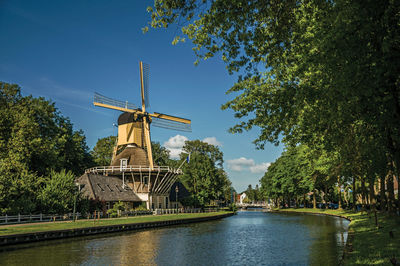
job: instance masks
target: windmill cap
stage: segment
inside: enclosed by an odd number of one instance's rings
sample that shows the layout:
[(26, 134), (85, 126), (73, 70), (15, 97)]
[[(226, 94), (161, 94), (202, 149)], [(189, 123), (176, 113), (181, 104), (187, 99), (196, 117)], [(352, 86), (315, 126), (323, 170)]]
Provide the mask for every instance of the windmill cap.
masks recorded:
[(139, 122), (143, 121), (141, 116), (138, 115), (136, 120), (135, 121), (135, 117), (133, 113), (132, 113), (125, 112), (121, 114), (118, 119), (118, 125), (121, 125), (130, 123), (135, 122)]

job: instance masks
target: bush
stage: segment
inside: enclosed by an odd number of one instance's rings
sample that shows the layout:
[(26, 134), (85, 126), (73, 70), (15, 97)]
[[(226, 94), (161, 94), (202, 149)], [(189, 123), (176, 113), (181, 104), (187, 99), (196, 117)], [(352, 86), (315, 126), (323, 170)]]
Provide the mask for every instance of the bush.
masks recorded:
[(136, 211), (147, 211), (148, 210), (145, 202), (143, 202), (140, 204), (141, 205), (137, 207), (133, 210)]
[(235, 212), (236, 213), (238, 208), (237, 207), (235, 203), (231, 203), (229, 206), (229, 210)]
[(119, 217), (121, 216), (121, 212), (125, 210), (126, 208), (126, 204), (120, 201), (117, 203), (115, 203), (112, 209), (107, 210), (107, 214), (111, 217)]

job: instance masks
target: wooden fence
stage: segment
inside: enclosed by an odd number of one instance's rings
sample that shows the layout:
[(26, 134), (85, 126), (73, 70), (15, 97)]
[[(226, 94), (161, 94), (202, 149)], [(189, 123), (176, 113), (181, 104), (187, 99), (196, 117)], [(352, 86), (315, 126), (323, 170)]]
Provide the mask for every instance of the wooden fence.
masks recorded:
[[(67, 214), (60, 215), (54, 214), (36, 214), (22, 215), (20, 214), (12, 216), (6, 214), (5, 216), (0, 216), (0, 225), (9, 224), (29, 223), (36, 222), (45, 222), (54, 221), (69, 220), (73, 220), (73, 216), (72, 212)], [(77, 219), (81, 217), (81, 213), (77, 213), (75, 214)]]
[[(0, 216), (0, 225), (13, 224), (30, 223), (39, 222), (43, 222), (64, 221), (73, 220), (73, 213), (69, 213), (61, 215), (55, 214), (36, 214), (22, 215), (20, 214), (12, 216), (8, 215)], [(207, 208), (203, 209), (199, 208), (181, 208), (177, 209), (157, 209), (153, 210), (131, 211), (122, 211), (119, 216), (131, 216), (154, 215), (160, 215), (182, 213), (191, 213), (210, 212), (214, 212), (218, 211), (218, 208)], [(107, 214), (103, 215), (103, 212), (96, 212), (85, 215), (80, 214), (82, 213), (76, 213), (76, 219), (95, 219), (110, 218)]]

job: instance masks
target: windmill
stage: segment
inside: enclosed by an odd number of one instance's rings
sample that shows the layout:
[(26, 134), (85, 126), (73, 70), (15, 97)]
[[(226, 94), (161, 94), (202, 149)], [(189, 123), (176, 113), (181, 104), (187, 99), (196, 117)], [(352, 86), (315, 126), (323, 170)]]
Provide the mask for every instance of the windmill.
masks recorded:
[[(129, 103), (126, 101), (118, 101), (99, 94), (95, 92), (94, 99), (94, 105), (105, 108), (117, 110), (123, 112), (118, 119), (118, 137), (117, 142), (114, 148), (112, 163), (116, 164), (119, 159), (117, 155), (117, 151), (123, 149), (120, 153), (122, 155), (124, 150), (135, 148), (137, 152), (135, 154), (136, 158), (136, 164), (144, 164), (152, 170), (154, 166), (151, 147), (150, 130), (150, 124), (158, 127), (183, 131), (191, 131), (191, 120), (183, 118), (156, 112), (152, 113), (147, 112), (146, 110), (149, 106), (149, 99), (148, 95), (149, 83), (149, 66), (140, 61), (140, 77), (141, 99), (141, 108), (137, 108), (134, 104)], [(147, 160), (139, 160), (138, 158), (143, 154), (147, 155)]]

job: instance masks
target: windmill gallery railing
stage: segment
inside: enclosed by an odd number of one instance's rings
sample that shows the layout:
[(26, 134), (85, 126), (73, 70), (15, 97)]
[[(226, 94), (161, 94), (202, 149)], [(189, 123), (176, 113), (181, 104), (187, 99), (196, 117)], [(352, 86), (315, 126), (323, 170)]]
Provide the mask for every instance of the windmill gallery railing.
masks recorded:
[(95, 93), (94, 96), (94, 101), (97, 102), (104, 104), (115, 106), (128, 109), (136, 109), (137, 107), (133, 104), (126, 101), (121, 101), (110, 98), (102, 95), (98, 93)]
[(106, 174), (118, 174), (124, 172), (140, 172), (144, 173), (155, 172), (171, 172), (177, 174), (182, 174), (182, 170), (169, 167), (170, 166), (156, 166), (152, 168), (145, 166), (141, 166), (129, 165), (127, 166), (101, 166), (90, 168), (85, 170), (85, 173)]

